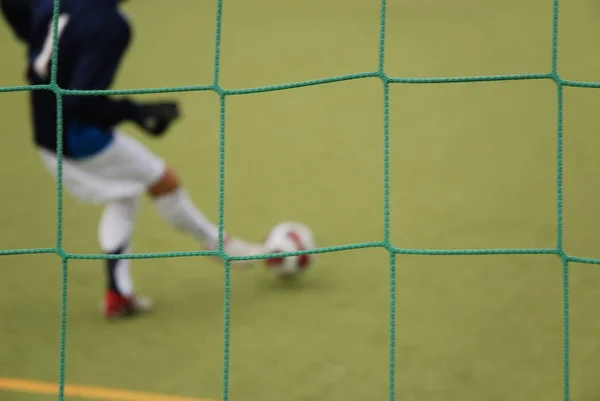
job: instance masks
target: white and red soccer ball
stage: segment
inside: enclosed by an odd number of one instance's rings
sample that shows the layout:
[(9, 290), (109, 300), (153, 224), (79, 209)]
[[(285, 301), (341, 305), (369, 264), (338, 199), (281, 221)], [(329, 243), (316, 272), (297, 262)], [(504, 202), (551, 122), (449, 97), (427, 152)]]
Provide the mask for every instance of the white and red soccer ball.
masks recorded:
[[(312, 231), (306, 225), (295, 222), (282, 222), (273, 227), (269, 233), (264, 243), (266, 253), (271, 254), (278, 253), (292, 252), (315, 249), (315, 243)], [(305, 271), (313, 262), (316, 254), (304, 254), (295, 256), (268, 258), (265, 262), (268, 268), (280, 277), (290, 277), (295, 276)]]

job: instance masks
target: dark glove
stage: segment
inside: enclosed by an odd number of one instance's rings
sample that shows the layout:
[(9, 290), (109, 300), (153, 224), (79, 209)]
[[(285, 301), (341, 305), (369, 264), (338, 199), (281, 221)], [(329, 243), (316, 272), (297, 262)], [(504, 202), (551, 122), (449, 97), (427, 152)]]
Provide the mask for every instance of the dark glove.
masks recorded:
[(140, 104), (140, 112), (136, 122), (143, 130), (152, 135), (156, 136), (160, 136), (165, 133), (173, 121), (174, 122), (179, 116), (179, 109), (177, 103), (173, 102), (159, 102), (155, 103)]

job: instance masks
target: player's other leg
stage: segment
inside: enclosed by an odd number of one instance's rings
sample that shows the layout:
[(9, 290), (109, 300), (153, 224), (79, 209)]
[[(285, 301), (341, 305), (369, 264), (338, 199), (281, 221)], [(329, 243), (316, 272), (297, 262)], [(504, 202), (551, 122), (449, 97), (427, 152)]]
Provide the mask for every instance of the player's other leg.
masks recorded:
[[(103, 305), (103, 310), (106, 317), (112, 318), (132, 315), (141, 312), (148, 312), (152, 310), (152, 303), (149, 298), (135, 294), (130, 271), (130, 260), (118, 258), (105, 259), (106, 281), (106, 290)], [(105, 206), (99, 225), (98, 238), (103, 252), (110, 256), (117, 256), (131, 252), (131, 240), (135, 224), (135, 218), (139, 202), (139, 197), (133, 196), (112, 201)]]
[[(106, 289), (102, 307), (105, 316), (109, 318), (132, 315), (151, 310), (153, 304), (146, 298), (135, 294), (133, 283), (130, 273), (130, 261), (111, 257), (130, 252), (131, 246), (131, 237), (134, 230), (136, 213), (140, 197), (144, 192), (146, 187), (132, 171), (131, 165), (136, 162), (124, 158), (122, 141), (113, 139), (94, 155), (79, 158), (63, 157), (63, 188), (80, 202), (103, 205), (104, 209), (98, 227), (98, 238), (101, 251), (112, 258), (103, 260), (106, 277)], [(56, 153), (40, 148), (39, 153), (47, 169), (56, 179), (58, 161)]]

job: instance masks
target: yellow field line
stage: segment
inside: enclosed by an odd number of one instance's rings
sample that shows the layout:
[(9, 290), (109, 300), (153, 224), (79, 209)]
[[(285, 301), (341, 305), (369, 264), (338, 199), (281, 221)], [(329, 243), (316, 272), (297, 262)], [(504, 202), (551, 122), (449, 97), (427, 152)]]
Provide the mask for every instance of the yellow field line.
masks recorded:
[[(94, 386), (74, 385), (65, 385), (64, 392), (65, 397), (75, 397), (105, 401), (213, 401), (215, 400), (190, 397), (169, 395), (141, 392), (136, 392), (120, 389), (114, 389)], [(0, 378), (0, 390), (35, 394), (58, 395), (58, 384), (45, 382), (12, 378)]]

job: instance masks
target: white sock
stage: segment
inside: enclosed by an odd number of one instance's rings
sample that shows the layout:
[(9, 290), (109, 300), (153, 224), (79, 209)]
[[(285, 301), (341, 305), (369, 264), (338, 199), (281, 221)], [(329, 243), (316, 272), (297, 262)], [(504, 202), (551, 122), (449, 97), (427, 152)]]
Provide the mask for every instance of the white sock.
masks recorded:
[(154, 198), (154, 205), (161, 216), (173, 227), (194, 237), (198, 240), (204, 243), (214, 243), (218, 238), (218, 227), (208, 220), (202, 212), (195, 207), (184, 188), (178, 188), (176, 191)]
[[(139, 198), (127, 198), (108, 204), (105, 208), (99, 224), (98, 235), (99, 241), (103, 252), (109, 254), (121, 254), (130, 252), (130, 241), (134, 230), (136, 213), (139, 202)], [(121, 295), (126, 296), (132, 295), (134, 290), (132, 280), (130, 274), (130, 261), (122, 259), (114, 260), (106, 260), (108, 289), (118, 291)]]

